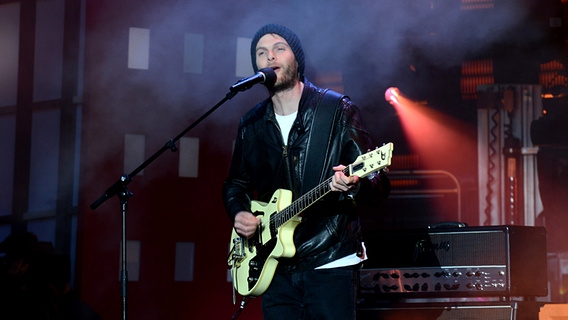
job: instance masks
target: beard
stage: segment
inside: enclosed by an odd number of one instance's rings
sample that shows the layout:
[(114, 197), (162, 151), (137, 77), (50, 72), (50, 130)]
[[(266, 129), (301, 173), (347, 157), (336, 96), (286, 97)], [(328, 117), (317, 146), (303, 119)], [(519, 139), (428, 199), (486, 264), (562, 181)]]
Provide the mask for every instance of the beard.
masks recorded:
[(275, 93), (285, 91), (292, 89), (299, 80), (298, 76), (297, 67), (293, 66), (287, 66), (281, 69), (282, 71), (273, 87), (273, 90)]

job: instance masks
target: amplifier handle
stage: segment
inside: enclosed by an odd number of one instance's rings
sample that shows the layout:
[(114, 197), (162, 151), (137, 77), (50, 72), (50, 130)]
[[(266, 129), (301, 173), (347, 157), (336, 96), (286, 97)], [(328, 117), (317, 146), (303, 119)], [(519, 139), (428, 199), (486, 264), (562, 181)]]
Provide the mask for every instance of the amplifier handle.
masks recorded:
[(433, 225), (429, 225), (428, 228), (429, 229), (444, 228), (461, 228), (466, 227), (469, 225), (467, 223), (456, 221), (445, 221)]

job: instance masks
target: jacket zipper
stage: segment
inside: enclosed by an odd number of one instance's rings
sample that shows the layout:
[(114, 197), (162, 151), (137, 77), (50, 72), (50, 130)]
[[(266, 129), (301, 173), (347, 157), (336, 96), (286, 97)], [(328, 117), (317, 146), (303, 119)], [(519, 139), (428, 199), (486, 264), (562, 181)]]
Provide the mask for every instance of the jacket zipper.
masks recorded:
[(281, 137), (282, 149), (282, 157), (285, 158), (287, 157), (288, 153), (287, 147), (286, 143), (283, 142), (283, 134), (281, 129), (277, 122), (274, 122), (274, 124), (280, 133)]

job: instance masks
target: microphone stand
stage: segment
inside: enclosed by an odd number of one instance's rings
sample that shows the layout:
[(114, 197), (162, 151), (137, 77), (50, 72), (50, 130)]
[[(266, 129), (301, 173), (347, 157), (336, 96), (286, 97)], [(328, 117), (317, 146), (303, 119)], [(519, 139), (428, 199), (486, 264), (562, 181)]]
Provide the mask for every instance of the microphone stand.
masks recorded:
[(121, 271), (120, 276), (122, 307), (122, 319), (127, 320), (127, 286), (128, 282), (127, 265), (126, 226), (126, 220), (128, 201), (134, 195), (126, 188), (136, 175), (156, 159), (168, 149), (173, 152), (177, 151), (176, 142), (182, 137), (196, 126), (228, 100), (232, 99), (239, 91), (243, 91), (249, 88), (240, 89), (236, 90), (231, 87), (230, 92), (220, 101), (200, 117), (174, 138), (169, 140), (163, 147), (158, 150), (149, 158), (141, 164), (129, 174), (124, 174), (112, 185), (95, 201), (90, 205), (90, 209), (94, 210), (108, 199), (116, 195), (120, 201), (122, 217)]

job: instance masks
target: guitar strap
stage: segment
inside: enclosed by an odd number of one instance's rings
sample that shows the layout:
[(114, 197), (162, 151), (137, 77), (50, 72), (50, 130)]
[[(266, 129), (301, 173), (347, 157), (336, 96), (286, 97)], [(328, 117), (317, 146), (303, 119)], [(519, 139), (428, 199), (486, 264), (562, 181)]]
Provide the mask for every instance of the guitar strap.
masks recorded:
[(345, 95), (326, 89), (319, 101), (315, 111), (313, 123), (310, 131), (303, 180), (302, 195), (316, 186), (326, 178), (326, 172), (324, 172), (325, 164), (328, 158), (327, 154), (329, 149), (329, 145), (331, 141), (330, 137), (332, 133), (335, 122), (335, 118), (340, 110), (339, 106)]

